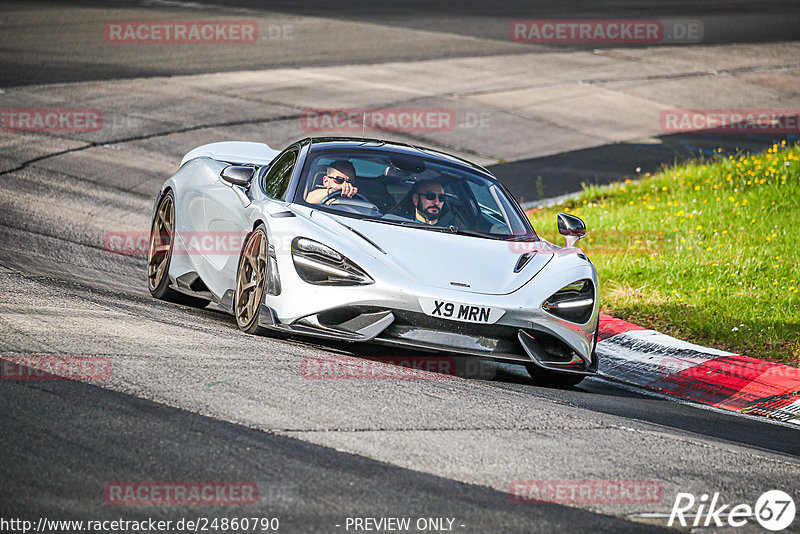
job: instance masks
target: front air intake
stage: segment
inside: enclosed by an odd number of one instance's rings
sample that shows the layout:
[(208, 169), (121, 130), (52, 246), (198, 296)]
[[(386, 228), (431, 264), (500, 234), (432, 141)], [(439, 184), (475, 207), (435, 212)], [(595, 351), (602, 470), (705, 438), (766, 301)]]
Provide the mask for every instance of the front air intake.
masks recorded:
[(597, 370), (597, 362), (593, 352), (589, 359), (583, 358), (578, 352), (556, 336), (539, 328), (534, 330), (522, 329), (518, 330), (518, 339), (525, 352), (535, 365), (546, 369), (563, 372), (583, 374), (594, 374)]

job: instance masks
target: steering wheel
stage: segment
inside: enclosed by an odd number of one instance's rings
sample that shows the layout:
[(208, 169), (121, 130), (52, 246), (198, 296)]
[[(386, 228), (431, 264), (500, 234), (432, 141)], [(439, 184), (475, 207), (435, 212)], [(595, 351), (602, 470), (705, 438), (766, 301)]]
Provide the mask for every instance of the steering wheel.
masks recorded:
[[(337, 197), (342, 197), (342, 190), (338, 189), (330, 193), (323, 198), (318, 202), (321, 204), (327, 204), (327, 202)], [(344, 197), (350, 199), (357, 199), (362, 200), (372, 206), (378, 207), (368, 199), (359, 193), (355, 193), (352, 197)]]

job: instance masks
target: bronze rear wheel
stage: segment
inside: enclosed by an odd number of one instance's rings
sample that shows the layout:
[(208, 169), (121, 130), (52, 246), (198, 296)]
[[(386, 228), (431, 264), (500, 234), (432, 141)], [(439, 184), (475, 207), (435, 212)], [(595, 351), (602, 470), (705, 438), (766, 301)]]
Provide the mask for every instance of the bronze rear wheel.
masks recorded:
[(170, 287), (169, 268), (172, 257), (175, 233), (175, 207), (174, 194), (170, 189), (162, 197), (155, 212), (151, 226), (147, 263), (147, 269), (148, 289), (154, 297), (159, 299), (195, 307), (204, 307), (210, 302), (206, 299), (191, 296), (176, 291)]

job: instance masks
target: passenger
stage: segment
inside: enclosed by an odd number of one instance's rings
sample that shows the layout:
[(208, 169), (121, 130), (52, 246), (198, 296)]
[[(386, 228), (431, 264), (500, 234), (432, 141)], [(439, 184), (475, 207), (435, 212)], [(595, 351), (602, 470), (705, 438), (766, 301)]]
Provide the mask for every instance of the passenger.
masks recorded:
[(346, 160), (336, 160), (328, 165), (325, 177), (323, 179), (323, 187), (315, 189), (308, 193), (306, 200), (308, 203), (317, 204), (321, 202), (326, 196), (337, 191), (341, 191), (341, 195), (345, 197), (350, 198), (356, 194), (358, 190), (353, 182), (356, 176), (355, 168), (352, 163)]
[(446, 197), (443, 187), (440, 183), (434, 180), (418, 182), (413, 186), (411, 198), (415, 209), (415, 217), (417, 221), (433, 225), (437, 225), (442, 214)]

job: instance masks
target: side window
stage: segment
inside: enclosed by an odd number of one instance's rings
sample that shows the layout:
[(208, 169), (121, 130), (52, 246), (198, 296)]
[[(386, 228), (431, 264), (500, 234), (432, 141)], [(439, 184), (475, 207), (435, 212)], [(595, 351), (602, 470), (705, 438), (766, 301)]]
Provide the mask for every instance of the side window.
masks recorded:
[(288, 187), (290, 178), (295, 165), (298, 153), (297, 150), (290, 150), (278, 158), (270, 167), (263, 180), (263, 187), (266, 194), (273, 198), (281, 198)]
[(495, 212), (496, 204), (490, 192), (486, 187), (471, 181), (466, 181), (469, 187), (480, 207), (491, 209)]

